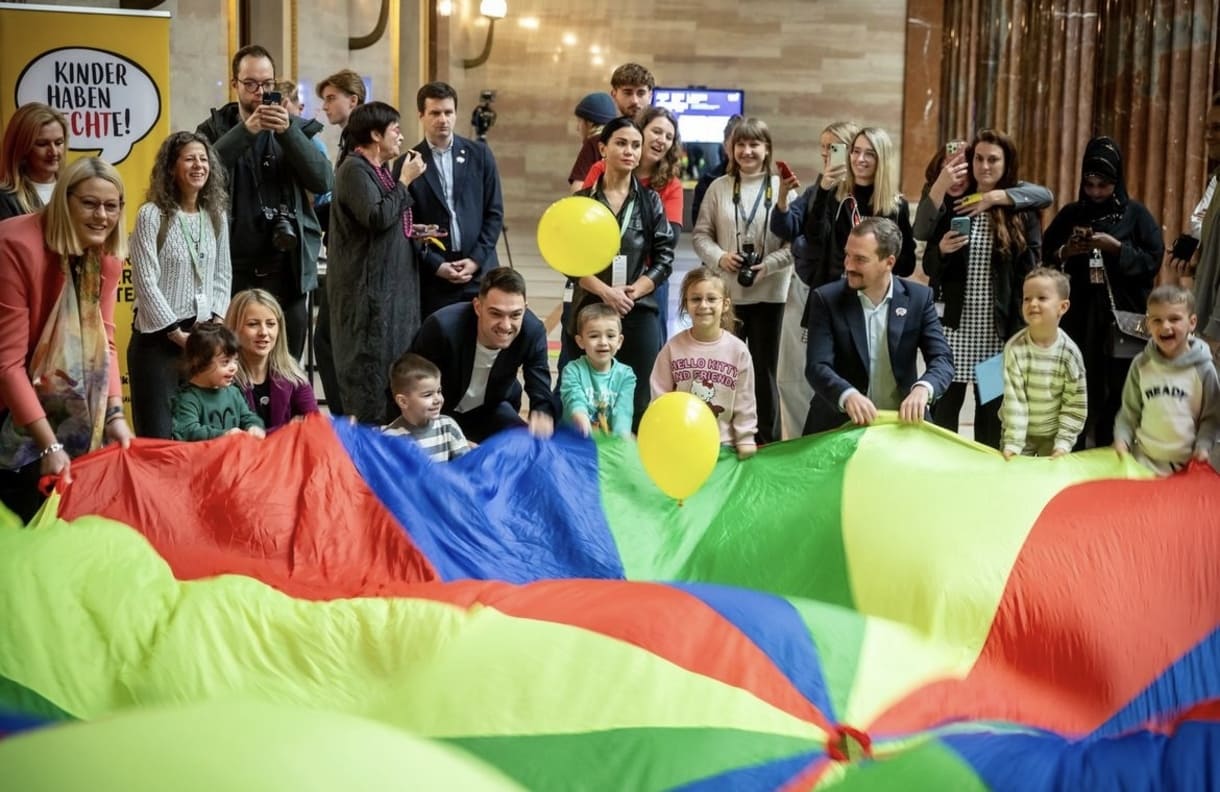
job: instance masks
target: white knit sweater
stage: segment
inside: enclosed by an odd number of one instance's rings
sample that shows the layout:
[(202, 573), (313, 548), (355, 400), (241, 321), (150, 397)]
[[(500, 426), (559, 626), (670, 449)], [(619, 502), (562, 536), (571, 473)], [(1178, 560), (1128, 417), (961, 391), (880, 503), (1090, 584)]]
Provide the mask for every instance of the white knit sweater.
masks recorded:
[[(764, 183), (762, 174), (742, 177), (739, 207), (735, 206), (733, 200), (734, 176), (726, 175), (714, 180), (706, 192), (692, 236), (694, 250), (705, 265), (718, 269), (729, 283), (729, 296), (735, 304), (786, 303), (793, 261), (789, 244), (770, 232), (765, 202), (761, 202), (751, 224), (745, 222)], [(739, 252), (738, 230), (741, 242), (754, 242), (756, 249), (765, 251), (763, 260), (764, 268), (750, 288), (738, 285), (735, 274), (719, 268), (719, 260), (725, 252)], [(778, 198), (779, 176), (772, 175), (772, 211)], [(739, 208), (740, 212), (735, 225), (735, 210)], [(791, 192), (789, 202), (794, 201), (797, 196)], [(762, 243), (765, 230), (765, 247)]]

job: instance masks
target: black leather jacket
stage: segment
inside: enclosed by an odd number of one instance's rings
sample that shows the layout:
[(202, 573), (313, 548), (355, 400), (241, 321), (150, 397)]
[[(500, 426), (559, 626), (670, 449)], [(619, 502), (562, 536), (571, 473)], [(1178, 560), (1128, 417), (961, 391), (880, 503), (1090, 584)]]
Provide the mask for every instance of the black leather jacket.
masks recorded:
[[(675, 239), (658, 194), (653, 190), (641, 187), (636, 178), (632, 176), (630, 193), (623, 206), (624, 212), (634, 197), (634, 205), (631, 218), (619, 218), (620, 223), (626, 222), (626, 229), (622, 236), (620, 254), (627, 256), (627, 283), (633, 282), (642, 275), (646, 275), (658, 287), (667, 280), (672, 272)], [(574, 291), (572, 316), (576, 315), (580, 308), (596, 299), (577, 284)], [(657, 312), (658, 306), (655, 291), (635, 301), (635, 307)], [(602, 189), (601, 178), (592, 188), (579, 191), (577, 195), (593, 198), (606, 205)], [(609, 265), (595, 276), (609, 285), (611, 279), (612, 269)]]

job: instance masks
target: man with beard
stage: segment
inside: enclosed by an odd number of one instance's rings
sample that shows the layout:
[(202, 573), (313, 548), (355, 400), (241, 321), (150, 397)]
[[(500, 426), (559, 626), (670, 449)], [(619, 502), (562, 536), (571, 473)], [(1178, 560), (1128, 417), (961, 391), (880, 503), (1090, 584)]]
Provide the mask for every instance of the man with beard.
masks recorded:
[[(903, 422), (918, 423), (926, 419), (929, 404), (947, 390), (954, 372), (952, 355), (936, 313), (931, 290), (923, 285), (894, 277), (892, 271), (904, 240), (901, 232), (892, 219), (868, 216), (851, 230), (846, 246), (845, 277), (811, 292), (806, 375), (815, 392), (803, 434), (807, 435), (836, 428), (848, 420), (859, 426), (872, 424), (879, 410), (897, 410)], [(922, 352), (927, 367), (922, 376), (917, 375), (917, 352)]]

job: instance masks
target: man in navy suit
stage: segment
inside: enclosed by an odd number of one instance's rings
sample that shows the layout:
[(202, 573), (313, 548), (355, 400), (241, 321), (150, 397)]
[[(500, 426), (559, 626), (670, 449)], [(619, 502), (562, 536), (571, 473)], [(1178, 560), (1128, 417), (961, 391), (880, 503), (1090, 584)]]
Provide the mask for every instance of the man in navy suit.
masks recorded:
[[(478, 443), (502, 429), (528, 425), (534, 436), (549, 437), (553, 432), (555, 408), (552, 399), (546, 332), (542, 322), (526, 308), (525, 280), (511, 268), (499, 267), (488, 271), (481, 280), (478, 295), (469, 302), (445, 306), (424, 320), (410, 348), (440, 368), (443, 400), (443, 413), (454, 418), (469, 439)], [(522, 388), (516, 376), (521, 369), (530, 406), (528, 423), (520, 417)]]
[[(415, 148), (422, 156), (427, 167), (423, 177), (410, 185), (414, 223), (435, 224), (449, 234), (441, 238), (446, 250), (425, 243), (421, 259), (421, 309), (425, 317), (444, 306), (469, 301), (477, 294), (480, 279), (484, 273), (499, 266), (496, 248), (503, 226), (503, 208), (499, 176), (491, 150), (483, 143), (455, 135), (457, 94), (451, 86), (442, 82), (430, 82), (417, 91), (417, 106), (426, 136)], [(395, 179), (402, 166), (401, 158), (394, 166)]]
[[(848, 419), (856, 425), (872, 424), (879, 409), (898, 410), (902, 422), (919, 423), (927, 417), (928, 404), (945, 393), (954, 375), (953, 355), (945, 339), (930, 288), (894, 277), (891, 270), (902, 247), (902, 235), (894, 221), (868, 216), (853, 229), (846, 244), (845, 278), (816, 289), (810, 296), (806, 375), (815, 392), (804, 430), (806, 435), (838, 427)], [(917, 377), (916, 359), (921, 350), (927, 367), (922, 376)]]

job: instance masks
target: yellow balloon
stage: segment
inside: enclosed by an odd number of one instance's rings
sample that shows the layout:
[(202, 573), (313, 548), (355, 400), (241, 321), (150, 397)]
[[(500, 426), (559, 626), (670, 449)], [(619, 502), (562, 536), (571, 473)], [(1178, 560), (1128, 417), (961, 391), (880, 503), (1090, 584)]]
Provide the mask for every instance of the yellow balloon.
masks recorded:
[(716, 417), (706, 403), (690, 393), (677, 391), (663, 395), (651, 403), (642, 417), (638, 434), (638, 449), (643, 466), (658, 488), (671, 497), (680, 501), (694, 494), (703, 485), (714, 469), (719, 454), (720, 432)]
[(620, 248), (620, 230), (615, 216), (605, 205), (591, 198), (580, 196), (569, 196), (553, 203), (543, 214), (538, 224), (537, 239), (541, 255), (552, 268), (570, 277), (582, 277), (596, 274), (609, 266)]

